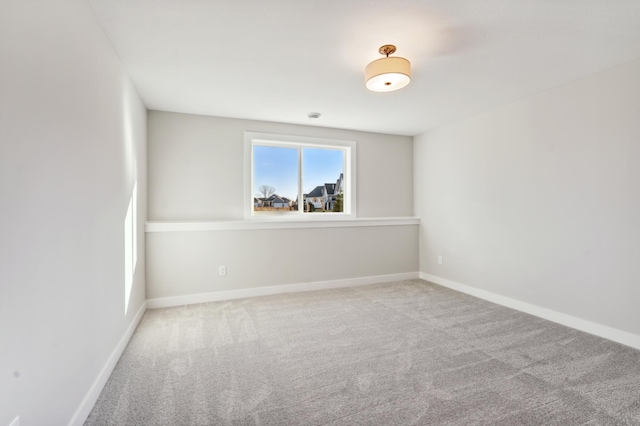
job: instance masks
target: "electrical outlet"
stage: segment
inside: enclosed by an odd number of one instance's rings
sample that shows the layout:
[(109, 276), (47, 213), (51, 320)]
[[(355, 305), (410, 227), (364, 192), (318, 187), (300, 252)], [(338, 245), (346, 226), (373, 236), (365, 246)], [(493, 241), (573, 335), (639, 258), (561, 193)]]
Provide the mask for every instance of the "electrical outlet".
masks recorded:
[(227, 274), (227, 267), (224, 265), (220, 266), (219, 267), (219, 276), (226, 276)]
[(438, 264), (443, 264), (443, 258), (442, 256), (438, 256), (437, 261), (438, 259)]
[(20, 426), (20, 419), (18, 415), (10, 424), (9, 426)]

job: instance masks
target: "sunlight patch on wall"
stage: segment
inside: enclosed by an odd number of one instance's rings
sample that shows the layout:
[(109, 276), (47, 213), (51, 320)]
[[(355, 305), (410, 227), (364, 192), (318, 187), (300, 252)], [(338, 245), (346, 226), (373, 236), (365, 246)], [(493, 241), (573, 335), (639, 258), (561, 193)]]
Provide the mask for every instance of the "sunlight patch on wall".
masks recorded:
[(124, 279), (125, 315), (127, 314), (133, 286), (134, 275), (137, 264), (137, 181), (134, 186), (128, 207), (124, 223), (124, 254), (125, 258)]
[(137, 182), (136, 182), (133, 189), (132, 194), (132, 213), (133, 217), (132, 226), (132, 250), (133, 260), (132, 275), (135, 274), (137, 263), (137, 225), (138, 221), (137, 208), (137, 200), (138, 196), (137, 191)]

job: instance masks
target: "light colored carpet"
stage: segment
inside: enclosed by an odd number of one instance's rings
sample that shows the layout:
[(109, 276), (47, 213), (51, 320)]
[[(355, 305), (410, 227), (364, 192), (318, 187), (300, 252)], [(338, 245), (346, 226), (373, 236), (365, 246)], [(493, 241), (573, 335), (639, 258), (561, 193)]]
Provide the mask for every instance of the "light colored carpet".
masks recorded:
[(412, 280), (378, 285), (235, 300), (147, 311), (85, 425), (552, 425), (640, 425), (640, 352), (636, 350), (419, 280)]

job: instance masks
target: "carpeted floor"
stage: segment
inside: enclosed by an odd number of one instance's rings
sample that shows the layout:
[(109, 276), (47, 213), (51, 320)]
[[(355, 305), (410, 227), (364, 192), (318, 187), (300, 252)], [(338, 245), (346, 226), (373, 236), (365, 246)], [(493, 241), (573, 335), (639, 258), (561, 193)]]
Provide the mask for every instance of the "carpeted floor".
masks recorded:
[(386, 284), (254, 298), (147, 311), (89, 417), (85, 425), (533, 425), (640, 425), (640, 352), (636, 350), (419, 280), (411, 280)]

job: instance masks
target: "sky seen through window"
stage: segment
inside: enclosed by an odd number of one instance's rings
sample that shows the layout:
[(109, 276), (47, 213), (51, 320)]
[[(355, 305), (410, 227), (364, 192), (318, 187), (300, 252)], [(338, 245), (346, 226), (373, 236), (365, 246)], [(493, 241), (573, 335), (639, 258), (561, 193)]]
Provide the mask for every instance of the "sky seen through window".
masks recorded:
[[(269, 185), (275, 188), (275, 193), (295, 201), (298, 193), (298, 150), (294, 148), (277, 147), (254, 145), (253, 149), (254, 173), (254, 196), (261, 197), (256, 191), (262, 185)], [(303, 193), (309, 193), (316, 187), (328, 183), (335, 183), (344, 169), (344, 154), (342, 150), (338, 149), (310, 148), (303, 148)]]

